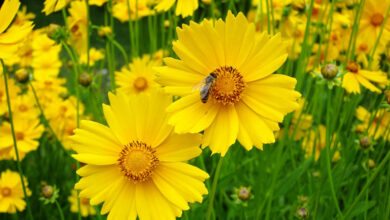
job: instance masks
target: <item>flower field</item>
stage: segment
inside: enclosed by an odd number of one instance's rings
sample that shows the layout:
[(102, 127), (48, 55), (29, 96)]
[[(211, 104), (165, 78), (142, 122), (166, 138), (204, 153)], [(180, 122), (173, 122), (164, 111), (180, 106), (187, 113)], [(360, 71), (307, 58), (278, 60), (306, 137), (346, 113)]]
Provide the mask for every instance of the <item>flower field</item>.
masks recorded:
[(390, 0), (76, 0), (0, 0), (0, 219), (67, 219), (120, 220), (213, 219), (346, 219), (390, 219)]

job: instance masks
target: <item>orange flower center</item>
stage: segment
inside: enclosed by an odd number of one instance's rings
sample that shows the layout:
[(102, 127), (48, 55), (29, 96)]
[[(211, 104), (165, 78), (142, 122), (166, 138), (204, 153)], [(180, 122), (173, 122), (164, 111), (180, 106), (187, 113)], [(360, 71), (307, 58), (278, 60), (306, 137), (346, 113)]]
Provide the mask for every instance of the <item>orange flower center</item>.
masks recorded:
[(89, 199), (85, 198), (80, 198), (80, 202), (84, 205), (89, 205)]
[(143, 182), (149, 179), (149, 178), (158, 164), (159, 161), (155, 154), (155, 150), (150, 146), (140, 141), (133, 141), (124, 147), (120, 154), (120, 158), (118, 159), (121, 170), (125, 177), (135, 182), (136, 183)]
[(357, 73), (359, 68), (359, 66), (357, 62), (351, 62), (353, 61), (349, 62), (348, 63), (346, 67), (347, 70), (353, 73)]
[(1, 193), (3, 197), (7, 197), (11, 195), (12, 191), (9, 187), (4, 187), (3, 189), (2, 187)]
[(134, 81), (133, 86), (134, 84), (134, 87), (137, 91), (138, 92), (144, 91), (148, 86), (148, 84), (147, 80), (143, 77), (137, 77)]
[(17, 140), (23, 140), (24, 138), (24, 134), (21, 132), (15, 132), (16, 141)]
[(376, 13), (372, 15), (371, 18), (371, 24), (376, 27), (381, 26), (383, 21), (384, 21), (384, 19), (383, 15), (379, 13)]
[(22, 112), (26, 112), (28, 109), (28, 107), (26, 105), (22, 104), (19, 106), (19, 110)]
[(363, 43), (359, 45), (359, 49), (364, 52), (367, 51), (368, 47), (369, 46), (365, 43)]
[(241, 96), (244, 90), (246, 85), (241, 74), (234, 68), (225, 66), (217, 69), (212, 72), (217, 76), (214, 83), (211, 88), (211, 96), (219, 103), (224, 105), (237, 103), (241, 98)]

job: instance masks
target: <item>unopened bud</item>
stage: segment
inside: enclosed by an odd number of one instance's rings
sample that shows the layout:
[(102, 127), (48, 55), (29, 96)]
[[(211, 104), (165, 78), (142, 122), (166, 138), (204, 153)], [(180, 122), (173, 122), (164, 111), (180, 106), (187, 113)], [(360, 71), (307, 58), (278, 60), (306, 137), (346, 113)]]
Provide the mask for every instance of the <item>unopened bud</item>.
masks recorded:
[(307, 208), (301, 207), (303, 208), (299, 208), (296, 212), (297, 216), (302, 219), (304, 219), (308, 217), (309, 215)]
[(375, 167), (375, 161), (371, 159), (369, 159), (368, 162), (368, 166), (370, 169), (374, 169)]
[(88, 87), (92, 81), (92, 76), (91, 78), (90, 74), (87, 73), (83, 73), (79, 76), (78, 80), (79, 84), (85, 87)]
[(43, 187), (41, 192), (43, 197), (47, 198), (51, 198), (54, 192), (54, 188), (52, 186), (48, 185), (47, 185)]
[(360, 146), (365, 149), (370, 147), (371, 145), (371, 141), (369, 137), (365, 136), (366, 137), (361, 138), (359, 142), (360, 142)]
[(240, 187), (237, 192), (237, 195), (240, 200), (249, 200), (251, 196), (251, 193), (249, 188), (245, 187)]
[(20, 69), (15, 72), (15, 77), (16, 81), (20, 83), (24, 83), (28, 82), (29, 78), (29, 74), (27, 70), (23, 68), (24, 69)]
[(47, 25), (46, 32), (49, 37), (52, 37), (56, 32), (57, 31), (60, 29), (60, 26), (56, 24), (50, 24), (48, 27)]
[(321, 69), (321, 73), (324, 78), (328, 79), (332, 79), (337, 75), (338, 71), (338, 67), (334, 64), (325, 64)]

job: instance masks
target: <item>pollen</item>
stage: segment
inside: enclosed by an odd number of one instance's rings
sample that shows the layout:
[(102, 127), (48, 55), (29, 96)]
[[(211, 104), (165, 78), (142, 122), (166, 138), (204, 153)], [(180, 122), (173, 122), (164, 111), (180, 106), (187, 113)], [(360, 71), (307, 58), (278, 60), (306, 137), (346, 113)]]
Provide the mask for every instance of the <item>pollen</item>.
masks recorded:
[(143, 91), (147, 88), (148, 84), (147, 80), (143, 77), (139, 77), (135, 79), (133, 85), (137, 92), (141, 92)]
[(372, 15), (371, 18), (371, 24), (376, 27), (381, 26), (384, 20), (384, 19), (383, 15), (379, 13), (376, 13)]
[(237, 103), (241, 98), (241, 96), (246, 86), (242, 76), (235, 68), (231, 67), (224, 66), (217, 69), (212, 72), (217, 76), (215, 82), (211, 88), (211, 97), (219, 103), (224, 105)]
[(9, 197), (11, 195), (12, 191), (10, 188), (6, 187), (5, 187), (1, 189), (1, 195), (4, 197)]
[(121, 170), (125, 177), (132, 181), (136, 183), (143, 182), (149, 179), (157, 165), (158, 165), (159, 161), (155, 154), (155, 150), (150, 146), (140, 141), (133, 141), (124, 147), (120, 154), (120, 158), (118, 160)]
[(353, 73), (357, 73), (359, 69), (359, 66), (357, 62), (348, 62), (347, 66), (346, 67), (347, 70)]

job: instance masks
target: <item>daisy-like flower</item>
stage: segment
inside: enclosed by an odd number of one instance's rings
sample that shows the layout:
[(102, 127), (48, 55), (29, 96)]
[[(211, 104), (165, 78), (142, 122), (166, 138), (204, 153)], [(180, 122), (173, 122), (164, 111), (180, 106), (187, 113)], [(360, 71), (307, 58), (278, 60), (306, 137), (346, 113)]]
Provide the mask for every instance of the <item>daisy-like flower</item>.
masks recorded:
[(122, 92), (117, 95), (109, 94), (110, 106), (104, 105), (103, 110), (109, 127), (90, 121), (82, 121), (80, 129), (75, 129), (75, 134), (72, 138), (75, 143), (73, 147), (78, 154), (72, 156), (85, 165), (76, 172), (83, 178), (74, 187), (81, 190), (80, 197), (89, 198), (92, 206), (104, 202), (100, 213), (105, 214), (109, 212), (108, 219), (134, 219), (138, 216), (140, 220), (151, 219), (174, 219), (182, 214), (182, 210), (189, 210), (188, 202), (202, 202), (202, 195), (208, 193), (203, 181), (209, 177), (207, 173), (185, 162), (197, 156), (202, 152), (199, 146), (201, 142), (201, 134), (179, 134), (173, 133), (173, 128), (167, 124), (168, 115), (165, 111), (166, 107), (172, 103), (172, 97), (165, 95), (161, 92), (155, 91), (149, 95), (145, 94), (127, 97)]
[(45, 0), (44, 5), (44, 9), (41, 11), (44, 12), (46, 16), (54, 12), (60, 11), (63, 8), (72, 0)]
[[(24, 201), (24, 197), (22, 185), (21, 181), (20, 176), (17, 172), (14, 172), (10, 170), (7, 170), (1, 173), (0, 182), (0, 213), (16, 213), (16, 210), (20, 212), (24, 210), (26, 206), (26, 202)], [(30, 196), (32, 192), (27, 188), (28, 184), (27, 180), (24, 176), (24, 181), (26, 188), (27, 195)]]
[[(89, 65), (93, 66), (96, 62), (103, 59), (104, 58), (104, 54), (102, 50), (99, 50), (95, 48), (91, 48), (90, 50), (89, 57)], [(87, 53), (83, 53), (80, 57), (80, 62), (84, 64), (87, 64), (88, 62), (88, 57)]]
[[(228, 149), (237, 139), (249, 151), (253, 146), (262, 149), (264, 143), (275, 143), (274, 131), (279, 130), (278, 122), (282, 122), (285, 115), (298, 107), (297, 100), (301, 94), (293, 90), (297, 81), (289, 76), (278, 74), (273, 74), (285, 61), (287, 57), (286, 45), (282, 40), (280, 34), (271, 37), (264, 32), (256, 38), (254, 24), (248, 22), (244, 15), (240, 12), (236, 18), (230, 11), (225, 22), (221, 19), (215, 22), (215, 27), (212, 21), (206, 20), (199, 24), (191, 22), (189, 26), (184, 25), (182, 29), (178, 29), (178, 41), (173, 42), (173, 49), (180, 59), (165, 58), (166, 67), (156, 68), (160, 77), (156, 80), (165, 86), (165, 92), (183, 97), (168, 107), (167, 111), (172, 113), (169, 123), (175, 126), (175, 131), (179, 133), (197, 133), (204, 130), (203, 147), (209, 146), (213, 153), (220, 153), (223, 157)], [(213, 76), (214, 80), (210, 87), (208, 101), (204, 104), (201, 99), (199, 90), (194, 90), (204, 79)]]
[(190, 16), (192, 16), (194, 12), (198, 7), (199, 5), (198, 0), (159, 0), (158, 3), (155, 8), (159, 12), (164, 11), (168, 11), (175, 3), (176, 1), (176, 16), (182, 15), (183, 18)]
[(348, 93), (355, 93), (360, 94), (361, 91), (360, 86), (361, 85), (365, 87), (371, 91), (381, 93), (381, 90), (371, 83), (372, 82), (382, 84), (387, 82), (387, 78), (386, 74), (381, 71), (374, 71), (362, 70), (357, 62), (348, 62), (346, 69), (348, 71), (343, 77), (342, 83), (342, 87), (346, 89)]
[(376, 114), (372, 122), (371, 120), (372, 114), (363, 107), (359, 106), (356, 110), (356, 116), (361, 122), (362, 120), (362, 124), (358, 125), (364, 132), (367, 130), (369, 136), (373, 137), (374, 139), (378, 139), (383, 136), (385, 140), (389, 141), (390, 139), (390, 130), (389, 126), (390, 120), (390, 112), (385, 109), (380, 109)]
[(2, 59), (11, 57), (15, 53), (18, 48), (19, 43), (21, 43), (31, 31), (33, 27), (32, 22), (26, 22), (22, 25), (14, 25), (10, 26), (10, 25), (16, 14), (20, 6), (19, 0), (5, 0), (3, 4), (0, 9), (0, 58)]
[[(6, 93), (4, 80), (0, 80), (0, 116), (5, 115), (3, 114), (8, 113), (8, 106)], [(15, 83), (14, 79), (10, 78), (12, 79), (8, 79), (8, 88), (9, 96), (11, 100), (14, 100), (21, 91), (20, 87), (18, 87)], [(1, 66), (0, 71), (0, 77), (3, 77), (3, 70)]]
[(113, 9), (113, 16), (122, 22), (126, 22), (129, 21), (129, 14), (128, 10), (130, 5), (130, 11), (131, 19), (134, 20), (138, 18), (138, 19), (153, 14), (154, 12), (149, 6), (152, 2), (152, 0), (119, 0), (114, 4)]
[[(20, 159), (23, 159), (28, 152), (38, 149), (39, 144), (38, 140), (41, 136), (44, 130), (44, 126), (40, 124), (39, 118), (31, 119), (27, 119), (19, 117), (15, 114), (13, 118), (13, 123), (15, 127), (15, 135), (17, 143), (18, 151)], [(0, 127), (0, 159), (11, 159), (16, 160), (16, 154), (15, 154), (13, 138), (10, 123), (4, 121)]]
[[(85, 217), (89, 216), (90, 215), (95, 215), (96, 213), (95, 209), (90, 205), (89, 199), (81, 197), (80, 198), (80, 211), (82, 216)], [(72, 190), (71, 194), (68, 198), (68, 200), (71, 204), (70, 210), (74, 213), (78, 213), (79, 212), (78, 205), (78, 201), (77, 192), (76, 190)]]
[[(360, 23), (359, 31), (366, 36), (365, 38), (368, 43), (374, 44), (378, 38), (381, 27), (385, 19), (385, 18), (390, 15), (386, 15), (388, 8), (390, 4), (390, 0), (376, 1), (378, 0), (367, 0), (365, 4), (363, 12)], [(386, 32), (390, 31), (390, 22), (389, 18), (384, 26), (384, 31)]]
[(141, 58), (135, 58), (131, 64), (129, 64), (130, 70), (128, 68), (124, 67), (119, 71), (115, 73), (116, 85), (118, 85), (118, 91), (120, 91), (127, 95), (136, 93), (137, 94), (144, 92), (149, 93), (155, 88), (160, 86), (154, 81), (156, 72), (153, 67), (158, 65), (156, 61), (150, 60), (150, 55), (145, 55)]

